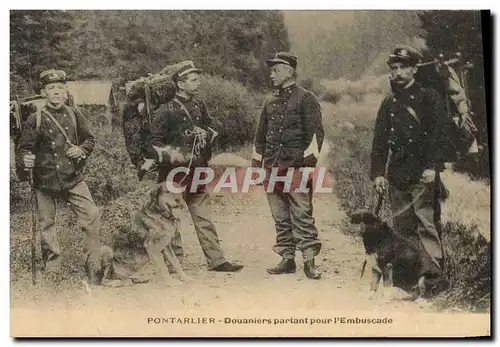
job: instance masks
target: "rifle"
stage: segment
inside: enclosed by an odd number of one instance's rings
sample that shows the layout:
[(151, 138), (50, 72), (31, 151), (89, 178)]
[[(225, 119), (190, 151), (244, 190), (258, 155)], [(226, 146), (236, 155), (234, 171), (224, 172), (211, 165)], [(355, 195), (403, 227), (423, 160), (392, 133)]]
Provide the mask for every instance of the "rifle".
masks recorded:
[(32, 280), (32, 284), (35, 285), (38, 283), (37, 260), (37, 215), (38, 207), (35, 188), (34, 189), (33, 171), (31, 168), (29, 171), (29, 181), (31, 193), (32, 215), (32, 227), (31, 246), (31, 260)]
[[(468, 80), (468, 73), (474, 66), (473, 62), (463, 59), (462, 53), (456, 52), (455, 57), (445, 60), (444, 54), (440, 53), (436, 59), (416, 65), (423, 66), (435, 65), (437, 72), (442, 75), (443, 70), (447, 76), (443, 78), (454, 80), (460, 87), (463, 92), (463, 101), (459, 99), (456, 103), (458, 114), (452, 114), (450, 103), (450, 92), (448, 84), (446, 84), (445, 92), (446, 100), (445, 99), (446, 110), (449, 116), (455, 123), (459, 131), (461, 139), (463, 145), (468, 145), (461, 150), (470, 153), (478, 153), (476, 134), (478, 130), (472, 119), (474, 115), (470, 99)], [(462, 102), (466, 104), (459, 104)]]

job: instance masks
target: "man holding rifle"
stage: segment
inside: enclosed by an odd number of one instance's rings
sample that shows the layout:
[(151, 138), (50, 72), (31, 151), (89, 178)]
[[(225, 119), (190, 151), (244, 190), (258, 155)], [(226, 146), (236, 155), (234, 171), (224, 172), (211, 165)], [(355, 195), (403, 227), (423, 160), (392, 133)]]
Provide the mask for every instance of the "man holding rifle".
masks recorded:
[(41, 111), (31, 114), (25, 123), (16, 152), (17, 173), (21, 181), (26, 181), (32, 174), (34, 192), (37, 204), (37, 215), (41, 231), (42, 264), (41, 269), (49, 273), (58, 271), (61, 261), (61, 251), (57, 240), (56, 225), (56, 198), (59, 197), (68, 202), (76, 216), (78, 224), (82, 226), (86, 234), (83, 251), (86, 262), (91, 252), (99, 248), (100, 214), (87, 185), (84, 180), (83, 169), (86, 161), (94, 149), (95, 142), (84, 117), (76, 108), (66, 105), (65, 100), (67, 96), (66, 73), (60, 70), (51, 70), (41, 73), (42, 95), (48, 99)]

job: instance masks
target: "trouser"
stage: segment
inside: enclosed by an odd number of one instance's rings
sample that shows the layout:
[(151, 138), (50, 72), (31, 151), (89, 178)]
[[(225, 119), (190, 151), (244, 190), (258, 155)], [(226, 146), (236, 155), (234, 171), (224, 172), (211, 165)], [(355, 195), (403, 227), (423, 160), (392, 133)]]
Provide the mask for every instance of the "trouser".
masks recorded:
[(100, 244), (99, 234), (101, 221), (99, 209), (94, 202), (90, 192), (86, 183), (82, 181), (72, 188), (61, 193), (57, 192), (50, 192), (38, 189), (36, 191), (36, 196), (38, 208), (38, 216), (41, 232), (41, 243), (43, 266), (45, 266), (46, 261), (58, 256), (62, 253), (57, 239), (56, 220), (56, 199), (58, 196), (66, 200), (76, 215), (76, 221), (83, 229), (85, 233), (83, 251), (85, 256), (91, 251), (99, 248)]
[(276, 243), (272, 250), (285, 259), (294, 259), (296, 249), (301, 250), (304, 261), (310, 260), (319, 254), (322, 245), (318, 237), (318, 232), (315, 226), (315, 221), (313, 217), (312, 190), (311, 188), (308, 193), (286, 193), (276, 190), (273, 192), (267, 193), (267, 197), (271, 213), (275, 223), (276, 234)]
[[(183, 198), (187, 206), (193, 221), (198, 239), (202, 250), (206, 259), (208, 268), (211, 269), (216, 267), (226, 262), (227, 261), (222, 250), (216, 229), (210, 218), (210, 211), (208, 206), (209, 196), (205, 191), (194, 193), (190, 193), (188, 187), (183, 194)], [(177, 257), (181, 259), (184, 255), (184, 252), (180, 233), (176, 233), (172, 243), (172, 247)], [(167, 192), (166, 194), (171, 194)]]
[(427, 256), (424, 260), (422, 266), (422, 272), (431, 275), (441, 275), (443, 266), (443, 251), (440, 236), (440, 216), (441, 212), (436, 183), (432, 182), (430, 183), (418, 183), (402, 191), (390, 185), (389, 192), (390, 201), (393, 214), (397, 214), (403, 208), (411, 204), (411, 206), (399, 215), (393, 216), (394, 227), (397, 232), (417, 245), (425, 252)]

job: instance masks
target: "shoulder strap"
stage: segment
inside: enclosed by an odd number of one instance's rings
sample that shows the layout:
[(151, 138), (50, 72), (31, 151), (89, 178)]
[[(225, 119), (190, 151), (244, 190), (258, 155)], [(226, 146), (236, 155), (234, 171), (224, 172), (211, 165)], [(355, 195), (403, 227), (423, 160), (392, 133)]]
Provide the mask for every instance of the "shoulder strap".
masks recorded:
[(192, 118), (188, 110), (182, 102), (176, 97), (175, 98), (174, 96), (173, 101), (176, 102), (187, 115), (192, 123)]
[(36, 113), (36, 131), (38, 132), (41, 126), (42, 117), (41, 114), (41, 109), (39, 108), (37, 108)]
[(67, 143), (71, 144), (71, 142), (67, 134), (61, 125), (49, 111), (44, 107), (42, 110), (42, 112), (46, 114), (57, 127), (61, 132), (65, 138)]
[[(72, 109), (72, 107), (70, 107), (65, 104), (63, 104), (63, 107), (65, 107), (65, 109), (69, 114), (72, 119), (75, 130), (75, 135), (77, 144), (79, 144), (78, 127), (78, 126), (75, 114)], [(79, 109), (78, 112), (80, 112)], [(76, 109), (76, 104), (75, 107)]]

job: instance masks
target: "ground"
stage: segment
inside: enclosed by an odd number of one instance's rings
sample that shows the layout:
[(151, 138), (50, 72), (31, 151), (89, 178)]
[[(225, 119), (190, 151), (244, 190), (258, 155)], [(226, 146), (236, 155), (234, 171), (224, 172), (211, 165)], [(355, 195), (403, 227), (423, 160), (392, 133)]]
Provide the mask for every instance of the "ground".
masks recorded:
[(151, 312), (168, 312), (172, 310), (198, 310), (216, 313), (229, 310), (241, 312), (254, 311), (269, 314), (293, 310), (344, 311), (393, 312), (408, 315), (418, 314), (432, 308), (424, 308), (411, 301), (402, 300), (400, 294), (389, 300), (382, 297), (370, 300), (368, 296), (369, 283), (371, 275), (369, 271), (360, 280), (360, 270), (363, 257), (363, 249), (359, 239), (340, 231), (338, 226), (343, 214), (339, 209), (334, 194), (318, 194), (314, 199), (316, 224), (323, 244), (322, 252), (317, 259), (318, 266), (323, 273), (322, 279), (318, 281), (308, 280), (303, 273), (301, 256), (297, 253), (298, 269), (296, 274), (273, 276), (267, 274), (265, 268), (277, 264), (279, 257), (271, 251), (275, 238), (274, 228), (264, 191), (259, 190), (250, 195), (226, 197), (213, 205), (212, 218), (218, 230), (227, 258), (245, 265), (242, 272), (231, 274), (207, 272), (203, 255), (195, 234), (193, 226), (185, 210), (181, 212), (183, 235), (187, 257), (184, 266), (187, 272), (193, 279), (192, 283), (165, 287), (160, 278), (156, 277), (150, 283), (126, 286), (118, 288), (94, 287), (88, 293), (82, 284), (71, 289), (56, 289), (52, 284), (33, 289), (29, 281), (12, 283), (12, 307), (20, 312), (29, 311), (57, 312), (61, 314), (73, 310), (81, 310), (97, 312), (132, 312), (136, 309)]

